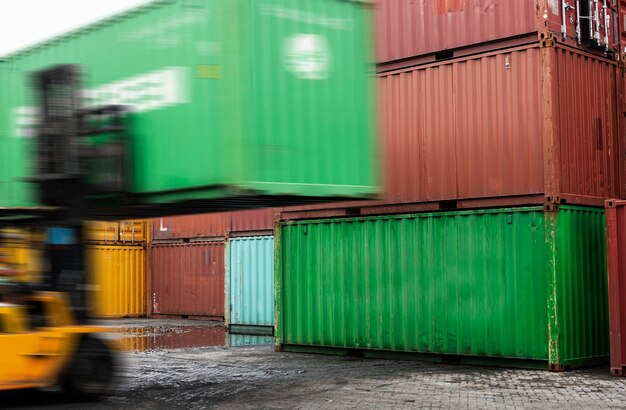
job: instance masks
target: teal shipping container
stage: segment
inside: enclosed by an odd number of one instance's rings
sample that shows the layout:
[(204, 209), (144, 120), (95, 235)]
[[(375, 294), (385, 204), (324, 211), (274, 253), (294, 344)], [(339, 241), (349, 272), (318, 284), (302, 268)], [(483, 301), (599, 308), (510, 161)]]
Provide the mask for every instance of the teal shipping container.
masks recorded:
[(30, 207), (39, 205), (32, 185), (24, 181), (33, 176), (36, 160), (32, 143), (39, 117), (31, 84), (31, 73), (60, 64), (77, 64), (82, 70), (84, 107), (119, 104), (130, 108), (129, 138), (132, 146), (130, 168), (132, 196), (144, 206), (138, 210), (118, 210), (120, 218), (148, 214), (152, 206), (187, 201), (199, 201), (202, 211), (239, 209), (280, 204), (327, 200), (333, 197), (369, 197), (377, 193), (374, 72), (371, 24), (373, 7), (365, 1), (328, 0), (160, 0), (0, 59), (0, 207)]
[(276, 299), (276, 342), (279, 349), (294, 351), (316, 351), (350, 354), (355, 349), (366, 355), (395, 354), (399, 352), (423, 353), (422, 357), (434, 359), (540, 367), (556, 370), (608, 361), (609, 339), (604, 209), (562, 206), (555, 211), (546, 212), (542, 207), (534, 207), (289, 222), (282, 222), (277, 236)]
[(226, 267), (227, 271), (225, 321), (230, 333), (258, 334), (273, 335), (274, 325), (274, 238), (270, 236), (259, 236), (257, 237), (245, 237), (229, 239), (227, 247)]
[(230, 347), (237, 347), (260, 346), (271, 346), (274, 342), (274, 338), (270, 336), (260, 336), (237, 334), (226, 334), (226, 344)]

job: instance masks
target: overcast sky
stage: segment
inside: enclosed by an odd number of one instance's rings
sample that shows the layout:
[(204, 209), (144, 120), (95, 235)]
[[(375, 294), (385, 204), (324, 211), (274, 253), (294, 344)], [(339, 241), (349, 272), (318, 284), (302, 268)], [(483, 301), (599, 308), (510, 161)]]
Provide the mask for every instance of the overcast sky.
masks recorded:
[(151, 0), (0, 0), (0, 57), (12, 52), (98, 20), (145, 3)]

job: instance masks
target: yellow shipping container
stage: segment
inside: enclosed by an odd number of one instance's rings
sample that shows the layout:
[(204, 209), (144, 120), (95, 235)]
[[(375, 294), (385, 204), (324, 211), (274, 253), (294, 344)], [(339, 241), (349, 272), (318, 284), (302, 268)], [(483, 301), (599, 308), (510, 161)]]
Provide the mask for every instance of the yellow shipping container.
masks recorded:
[(87, 268), (92, 291), (90, 298), (92, 316), (106, 318), (137, 317), (146, 315), (146, 291), (147, 269), (146, 250), (145, 246), (122, 246), (88, 245), (87, 250)]
[(111, 245), (123, 245), (142, 244), (148, 241), (147, 220), (128, 220), (126, 221), (91, 221), (87, 223), (85, 235), (87, 242)]

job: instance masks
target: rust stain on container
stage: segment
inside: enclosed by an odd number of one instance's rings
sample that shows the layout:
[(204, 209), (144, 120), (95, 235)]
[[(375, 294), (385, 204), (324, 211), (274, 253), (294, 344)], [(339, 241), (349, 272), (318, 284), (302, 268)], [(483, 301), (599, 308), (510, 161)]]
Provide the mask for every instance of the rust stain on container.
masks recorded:
[[(560, 195), (572, 203), (598, 206), (605, 198), (622, 196), (620, 161), (624, 148), (623, 136), (618, 133), (618, 111), (620, 97), (617, 91), (619, 72), (616, 62), (560, 47), (542, 50), (537, 45), (518, 48), (416, 67), (379, 75), (380, 112), (385, 170), (384, 201), (389, 203), (456, 200), (462, 198), (480, 198), (543, 194)], [(542, 60), (542, 53), (548, 53), (549, 61)], [(553, 72), (551, 77), (544, 77), (546, 70)], [(552, 113), (551, 117), (543, 118), (546, 112)], [(547, 155), (555, 157), (546, 163)]]
[(225, 244), (223, 240), (217, 241), (183, 244), (153, 245), (150, 249), (150, 279), (149, 304), (151, 304), (151, 315), (167, 315), (198, 316), (220, 318), (224, 318), (224, 275), (225, 269), (224, 260)]
[(435, 0), (435, 14), (440, 14), (456, 12), (463, 11), (466, 4), (466, 0)]
[(606, 204), (606, 227), (607, 249), (608, 291), (609, 304), (611, 375), (616, 376), (624, 376), (626, 368), (626, 201), (608, 200)]

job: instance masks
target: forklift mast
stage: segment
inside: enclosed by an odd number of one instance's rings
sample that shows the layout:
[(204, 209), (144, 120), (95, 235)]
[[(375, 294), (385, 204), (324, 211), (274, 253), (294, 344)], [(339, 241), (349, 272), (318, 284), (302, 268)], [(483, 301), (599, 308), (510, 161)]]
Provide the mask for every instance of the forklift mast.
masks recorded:
[(54, 218), (43, 219), (46, 233), (43, 245), (44, 269), (44, 288), (67, 293), (77, 321), (83, 324), (87, 319), (85, 256), (83, 233), (83, 224), (88, 210), (105, 205), (109, 206), (125, 199), (130, 191), (130, 145), (127, 136), (127, 108), (119, 105), (109, 105), (90, 107), (83, 107), (80, 68), (75, 65), (60, 65), (33, 73), (33, 83), (40, 113), (40, 121), (35, 143), (37, 161), (34, 176), (30, 181), (36, 185), (40, 203), (59, 209)]
[(36, 184), (40, 201), (45, 205), (65, 208), (75, 217), (82, 215), (87, 207), (97, 207), (103, 203), (122, 198), (130, 192), (130, 146), (126, 132), (127, 108), (119, 105), (108, 105), (92, 107), (83, 107), (80, 68), (75, 65), (60, 65), (34, 73), (33, 81), (40, 114), (40, 121), (36, 137), (36, 154), (37, 161), (35, 175), (30, 181)]

